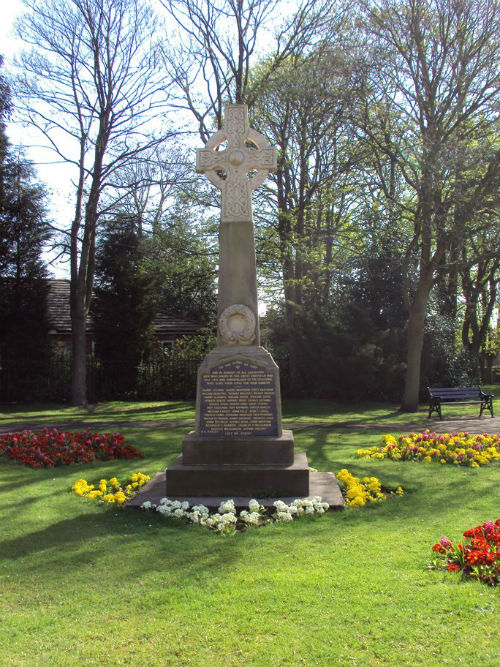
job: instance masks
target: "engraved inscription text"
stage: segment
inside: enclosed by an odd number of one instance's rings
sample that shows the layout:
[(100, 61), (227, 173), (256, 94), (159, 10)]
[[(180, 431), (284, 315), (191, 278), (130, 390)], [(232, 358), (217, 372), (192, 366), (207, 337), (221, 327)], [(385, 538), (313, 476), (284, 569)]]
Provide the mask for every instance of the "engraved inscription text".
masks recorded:
[(200, 428), (200, 435), (230, 437), (261, 436), (277, 435), (277, 415), (275, 381), (274, 375), (256, 364), (240, 360), (222, 363), (201, 377)]

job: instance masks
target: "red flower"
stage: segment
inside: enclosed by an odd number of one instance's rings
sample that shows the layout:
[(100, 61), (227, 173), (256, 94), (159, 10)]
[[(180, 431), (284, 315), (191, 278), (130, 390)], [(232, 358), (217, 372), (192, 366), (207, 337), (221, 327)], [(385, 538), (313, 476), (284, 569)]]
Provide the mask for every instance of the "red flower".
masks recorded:
[(105, 434), (93, 433), (89, 431), (76, 433), (45, 429), (42, 433), (37, 434), (27, 431), (0, 436), (0, 455), (32, 467), (52, 467), (56, 465), (66, 465), (70, 463), (89, 463), (95, 460), (104, 460), (120, 458), (142, 458), (142, 454), (134, 447), (125, 444), (125, 438), (120, 434)]
[(447, 571), (452, 572), (458, 572), (460, 569), (458, 564), (454, 563), (449, 563), (447, 567)]
[(440, 553), (446, 553), (446, 551), (444, 547), (441, 544), (437, 543), (432, 547), (433, 552), (434, 551)]

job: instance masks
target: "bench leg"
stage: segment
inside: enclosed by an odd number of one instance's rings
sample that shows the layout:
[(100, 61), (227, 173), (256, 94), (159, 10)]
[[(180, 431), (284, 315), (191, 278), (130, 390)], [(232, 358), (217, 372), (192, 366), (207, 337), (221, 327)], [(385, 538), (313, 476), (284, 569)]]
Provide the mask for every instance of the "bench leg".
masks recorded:
[(492, 418), (494, 417), (492, 400), (493, 399), (489, 398), (481, 401), (480, 412), (480, 418), (482, 415), (484, 410), (485, 410), (489, 411)]
[(429, 407), (428, 418), (430, 419), (433, 412), (436, 412), (438, 415), (440, 420), (442, 420), (441, 407), (441, 403), (435, 400), (431, 400)]

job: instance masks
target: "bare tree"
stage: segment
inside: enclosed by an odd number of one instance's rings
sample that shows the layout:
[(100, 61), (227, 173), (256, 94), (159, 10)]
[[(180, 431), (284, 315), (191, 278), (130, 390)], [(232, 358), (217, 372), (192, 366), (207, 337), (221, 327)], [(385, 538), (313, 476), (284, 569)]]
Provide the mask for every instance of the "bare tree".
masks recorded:
[(112, 186), (115, 173), (134, 157), (156, 145), (166, 134), (161, 122), (165, 101), (165, 74), (161, 67), (157, 49), (151, 37), (155, 30), (155, 18), (149, 6), (139, 0), (25, 0), (29, 12), (20, 19), (18, 34), (33, 47), (19, 62), (22, 73), (17, 88), (22, 120), (38, 128), (46, 143), (62, 161), (72, 168), (75, 175), (74, 217), (67, 233), (71, 268), (72, 370), (72, 403), (86, 404), (86, 351), (85, 322), (89, 309), (93, 287), (95, 245), (99, 219), (102, 214), (101, 200), (103, 193)]
[(448, 250), (474, 233), (474, 225), (481, 220), (480, 211), (490, 209), (492, 192), (498, 190), (500, 175), (500, 148), (495, 127), (500, 119), (500, 80), (498, 73), (500, 62), (500, 3), (496, 0), (360, 0), (365, 12), (365, 26), (372, 57), (372, 77), (369, 83), (365, 109), (360, 124), (374, 152), (391, 163), (404, 180), (404, 188), (396, 202), (387, 183), (381, 185), (393, 207), (397, 206), (411, 224), (405, 255), (406, 268), (404, 297), (408, 313), (407, 330), (407, 372), (401, 408), (408, 411), (417, 410), (424, 327), (429, 297)]
[[(107, 216), (119, 213), (133, 220), (134, 231), (139, 236), (145, 234), (156, 235), (161, 229), (165, 210), (172, 207), (181, 188), (191, 186), (195, 180), (191, 158), (182, 150), (175, 146), (166, 144), (154, 146), (152, 150), (143, 152), (125, 163), (114, 175), (113, 188), (107, 209)], [(115, 196), (117, 192), (122, 193), (120, 197)]]
[[(293, 54), (297, 55), (324, 37), (329, 25), (329, 10), (332, 4), (327, 0), (301, 0), (293, 13), (289, 15), (289, 7), (280, 0), (160, 0), (178, 25), (183, 45), (173, 51), (164, 51), (170, 76), (176, 81), (178, 94), (177, 107), (190, 112), (197, 121), (200, 136), (204, 142), (213, 131), (214, 116), (218, 127), (222, 127), (224, 102), (247, 103), (251, 107), (262, 89), (284, 62)], [(266, 76), (252, 79), (251, 67), (257, 54), (261, 56), (268, 55), (270, 59), (266, 71)], [(277, 16), (282, 8), (287, 17), (277, 28)]]

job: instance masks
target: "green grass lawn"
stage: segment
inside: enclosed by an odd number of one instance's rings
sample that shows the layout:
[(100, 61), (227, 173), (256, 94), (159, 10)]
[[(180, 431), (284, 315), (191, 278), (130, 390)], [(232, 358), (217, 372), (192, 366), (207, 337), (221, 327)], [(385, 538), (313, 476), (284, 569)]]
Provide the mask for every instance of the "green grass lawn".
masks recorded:
[[(368, 508), (353, 508), (285, 525), (273, 525), (225, 538), (196, 527), (172, 525), (156, 514), (102, 506), (69, 493), (68, 488), (81, 476), (90, 481), (114, 475), (121, 479), (138, 470), (152, 474), (164, 468), (180, 452), (181, 440), (189, 428), (121, 428), (129, 443), (143, 450), (145, 460), (110, 462), (37, 471), (0, 461), (0, 665), (8, 667), (119, 666), (149, 667), (191, 665), (200, 667), (301, 665), (337, 666), (475, 665), (497, 667), (500, 642), (500, 591), (472, 582), (461, 583), (456, 575), (427, 570), (432, 544), (445, 534), (455, 542), (466, 528), (499, 517), (499, 465), (475, 469), (427, 464), (356, 459), (356, 449), (380, 443), (379, 423), (402, 423), (393, 405), (355, 406), (340, 409), (327, 402), (285, 403), (285, 421), (353, 421), (349, 428), (306, 427), (296, 430), (296, 448), (307, 452), (311, 467), (336, 472), (343, 467), (360, 476), (375, 475), (390, 487), (402, 483), (408, 494)], [(53, 406), (22, 407), (0, 414), (2, 422), (43, 421), (48, 425), (82, 421), (188, 420), (194, 418), (193, 403), (145, 404), (107, 403), (86, 414), (80, 410)]]

